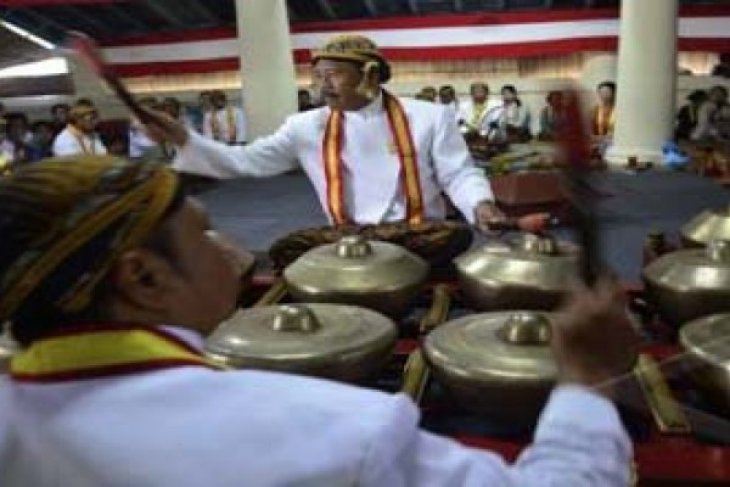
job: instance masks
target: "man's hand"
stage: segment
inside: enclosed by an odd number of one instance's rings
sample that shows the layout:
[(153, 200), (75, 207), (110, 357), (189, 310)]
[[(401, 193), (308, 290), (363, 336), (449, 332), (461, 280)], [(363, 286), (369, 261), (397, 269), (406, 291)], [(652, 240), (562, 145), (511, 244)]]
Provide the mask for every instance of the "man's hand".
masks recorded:
[(623, 291), (616, 283), (606, 280), (601, 280), (593, 291), (581, 286), (574, 290), (565, 304), (559, 311), (553, 326), (551, 344), (560, 372), (561, 381), (589, 386), (603, 386), (599, 391), (610, 396), (612, 388), (605, 383), (616, 377), (631, 371), (638, 356), (638, 338), (631, 320), (626, 311), (626, 299)]
[(144, 109), (148, 115), (148, 119), (144, 126), (145, 131), (150, 138), (159, 143), (171, 143), (176, 146), (181, 147), (185, 145), (189, 138), (188, 129), (180, 122), (174, 119), (167, 114), (158, 110)]
[(475, 223), (479, 230), (484, 233), (490, 233), (490, 225), (497, 225), (507, 223), (507, 218), (501, 210), (491, 201), (481, 201), (475, 209)]

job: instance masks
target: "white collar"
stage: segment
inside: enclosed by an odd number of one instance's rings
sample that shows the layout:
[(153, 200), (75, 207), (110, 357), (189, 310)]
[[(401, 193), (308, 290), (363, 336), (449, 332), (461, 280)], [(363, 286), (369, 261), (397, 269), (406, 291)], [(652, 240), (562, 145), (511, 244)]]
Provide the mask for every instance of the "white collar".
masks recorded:
[(166, 325), (160, 325), (159, 327), (164, 331), (173, 335), (195, 349), (202, 352), (205, 342), (205, 340), (199, 332), (178, 326)]

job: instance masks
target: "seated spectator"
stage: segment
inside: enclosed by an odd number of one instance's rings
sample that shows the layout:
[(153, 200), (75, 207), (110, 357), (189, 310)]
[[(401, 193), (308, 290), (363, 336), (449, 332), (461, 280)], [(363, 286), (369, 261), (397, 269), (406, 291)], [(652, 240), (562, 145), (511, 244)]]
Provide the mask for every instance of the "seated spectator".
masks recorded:
[(546, 106), (541, 110), (539, 124), (540, 125), (538, 139), (545, 141), (554, 141), (565, 120), (565, 115), (564, 96), (562, 91), (551, 91), (546, 98)]
[(687, 99), (689, 103), (683, 106), (679, 111), (676, 118), (675, 136), (675, 140), (689, 140), (697, 125), (699, 112), (700, 108), (708, 98), (707, 92), (703, 90), (696, 90), (688, 95)]
[(495, 113), (495, 122), (491, 123), (496, 129), (493, 139), (497, 140), (511, 142), (522, 142), (530, 139), (529, 125), (530, 121), (530, 114), (528, 108), (524, 106), (518, 96), (516, 88), (512, 85), (506, 85), (501, 88), (502, 103), (500, 107)]
[(730, 141), (730, 105), (728, 102), (728, 90), (724, 86), (718, 85), (709, 89), (708, 98), (699, 108), (697, 119), (697, 124), (691, 136), (693, 141), (710, 142), (714, 141), (721, 142), (725, 142)]
[(464, 132), (487, 134), (489, 131), (489, 123), (496, 121), (495, 116), (501, 109), (500, 104), (495, 102), (490, 103), (489, 98), (489, 87), (486, 83), (476, 82), (471, 84), (470, 89), (470, 93), (471, 99), (461, 104), (458, 116), (458, 122)]

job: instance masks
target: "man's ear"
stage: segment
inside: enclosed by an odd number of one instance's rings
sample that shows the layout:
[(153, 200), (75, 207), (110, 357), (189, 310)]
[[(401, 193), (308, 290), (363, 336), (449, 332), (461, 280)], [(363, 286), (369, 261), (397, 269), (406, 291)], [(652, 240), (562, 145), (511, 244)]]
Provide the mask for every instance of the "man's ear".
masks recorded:
[(141, 308), (156, 310), (165, 308), (170, 296), (173, 294), (180, 276), (170, 263), (164, 258), (148, 250), (140, 248), (136, 248), (124, 252), (117, 260), (111, 272), (110, 277), (117, 295), (122, 299)]

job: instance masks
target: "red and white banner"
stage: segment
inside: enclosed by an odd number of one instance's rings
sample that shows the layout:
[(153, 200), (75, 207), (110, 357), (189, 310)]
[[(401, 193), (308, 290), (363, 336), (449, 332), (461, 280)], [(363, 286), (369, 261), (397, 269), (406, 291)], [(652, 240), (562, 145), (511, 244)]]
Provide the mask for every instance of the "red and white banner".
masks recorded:
[[(318, 48), (333, 34), (358, 33), (372, 38), (381, 48), (388, 59), (396, 61), (420, 60), (469, 59), (488, 57), (521, 57), (565, 54), (582, 51), (613, 51), (617, 49), (620, 24), (616, 10), (597, 9), (578, 11), (561, 11), (409, 17), (326, 23), (293, 24), (291, 38), (295, 60), (300, 63), (309, 62), (311, 50)], [(213, 29), (133, 38), (105, 46), (106, 57), (127, 77), (163, 74), (200, 73), (239, 69), (236, 29)], [(725, 7), (683, 9), (679, 24), (679, 49), (685, 51), (730, 52), (730, 8)], [(647, 29), (652, 21), (647, 18)]]

